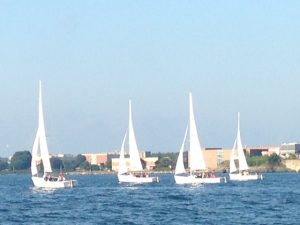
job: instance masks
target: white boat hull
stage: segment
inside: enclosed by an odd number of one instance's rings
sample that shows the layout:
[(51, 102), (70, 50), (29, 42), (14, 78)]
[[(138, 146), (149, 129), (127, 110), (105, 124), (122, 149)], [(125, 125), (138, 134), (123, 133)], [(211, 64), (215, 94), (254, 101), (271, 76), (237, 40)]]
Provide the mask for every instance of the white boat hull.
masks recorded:
[(32, 177), (32, 180), (34, 184), (34, 186), (41, 188), (71, 188), (78, 185), (76, 180), (69, 180), (55, 181), (51, 181), (47, 180), (47, 181), (42, 177)]
[(138, 183), (136, 184), (145, 183), (150, 183), (159, 182), (159, 178), (157, 177), (137, 177), (133, 175), (129, 174), (130, 175), (120, 174), (122, 175), (118, 175), (119, 184), (120, 183)]
[(226, 178), (224, 177), (219, 177), (203, 178), (197, 177), (194, 175), (185, 176), (181, 175), (174, 175), (175, 180), (176, 184), (196, 184), (213, 183), (222, 183), (222, 182), (226, 183)]
[(234, 174), (235, 173), (230, 173), (229, 176), (230, 180), (235, 181), (240, 181), (257, 180), (262, 180), (263, 178), (262, 174), (245, 174), (243, 175), (242, 173), (238, 173)]

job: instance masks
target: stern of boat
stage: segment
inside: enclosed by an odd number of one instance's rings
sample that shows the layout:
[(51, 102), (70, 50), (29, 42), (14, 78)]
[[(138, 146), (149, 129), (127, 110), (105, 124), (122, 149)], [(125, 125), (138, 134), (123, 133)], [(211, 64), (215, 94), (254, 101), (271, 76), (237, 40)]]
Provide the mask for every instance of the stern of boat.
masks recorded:
[(67, 188), (72, 188), (76, 186), (77, 186), (77, 180), (67, 180), (62, 182), (64, 182), (64, 187)]
[(159, 177), (152, 177), (153, 182), (159, 183)]

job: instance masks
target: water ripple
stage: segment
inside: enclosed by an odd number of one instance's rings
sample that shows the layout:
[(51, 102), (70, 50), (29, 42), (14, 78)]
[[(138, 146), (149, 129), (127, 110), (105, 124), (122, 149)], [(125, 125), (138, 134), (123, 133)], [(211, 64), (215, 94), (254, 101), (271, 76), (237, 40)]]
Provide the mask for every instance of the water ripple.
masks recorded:
[(267, 224), (299, 224), (300, 218), (299, 208), (300, 202), (300, 174), (292, 173), (285, 173), (281, 174), (265, 174), (265, 180), (257, 182), (238, 182), (216, 185), (184, 186), (176, 185), (172, 175), (160, 175), (161, 183), (146, 185), (119, 185), (114, 175), (94, 175), (76, 176), (72, 177), (78, 180), (79, 186), (72, 189), (49, 190), (33, 188), (29, 175), (9, 175), (0, 177), (0, 209), (1, 223), (6, 224), (156, 224)]

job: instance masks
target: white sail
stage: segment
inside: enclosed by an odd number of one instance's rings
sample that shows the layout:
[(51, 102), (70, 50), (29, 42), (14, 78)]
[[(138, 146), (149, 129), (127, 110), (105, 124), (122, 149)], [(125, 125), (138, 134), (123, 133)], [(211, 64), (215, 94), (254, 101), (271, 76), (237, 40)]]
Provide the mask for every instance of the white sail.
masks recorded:
[(122, 144), (120, 154), (119, 163), (119, 167), (118, 174), (123, 174), (127, 172), (128, 170), (127, 166), (126, 165), (125, 158), (124, 154), (125, 156), (124, 148), (127, 135), (127, 133), (126, 131)]
[(128, 130), (129, 146), (130, 164), (130, 171), (141, 171), (143, 170), (140, 158), (136, 141), (134, 131), (132, 119), (131, 105), (131, 101), (129, 99), (129, 126)]
[(186, 172), (184, 166), (183, 157), (184, 145), (185, 143), (188, 130), (188, 126), (186, 129), (186, 131), (184, 137), (183, 142), (180, 149), (177, 161), (175, 170), (175, 174), (181, 174)]
[(32, 175), (36, 175), (37, 173), (36, 161), (38, 156), (38, 148), (40, 149), (40, 153), (42, 160), (44, 168), (44, 173), (51, 172), (52, 172), (51, 163), (50, 165), (50, 160), (47, 143), (45, 131), (44, 120), (43, 112), (42, 99), (42, 93), (41, 80), (39, 83), (39, 113), (38, 128), (32, 151), (32, 163), (31, 167), (32, 171)]
[(206, 166), (204, 160), (203, 155), (198, 137), (198, 133), (197, 130), (194, 116), (193, 107), (192, 95), (193, 94), (189, 93), (189, 131), (190, 138), (189, 136), (190, 142), (190, 146), (189, 161), (190, 169), (191, 171), (198, 170), (205, 170)]
[(32, 151), (31, 169), (32, 176), (34, 176), (38, 174), (37, 163), (38, 154), (39, 142), (39, 129), (36, 134), (36, 135), (33, 146)]
[(241, 140), (240, 129), (240, 115), (238, 112), (238, 125), (237, 138), (236, 143), (238, 152), (239, 168), (240, 171), (244, 170), (248, 170), (248, 166), (247, 163), (243, 149)]
[(230, 173), (232, 173), (236, 171), (237, 171), (236, 164), (235, 166), (235, 161), (233, 160), (237, 159), (236, 145), (236, 141), (235, 139), (234, 145), (231, 152), (230, 163)]
[(50, 160), (47, 143), (45, 130), (44, 119), (43, 111), (42, 98), (42, 89), (41, 82), (40, 80), (39, 97), (39, 127), (40, 135), (39, 133), (40, 141), (40, 147), (41, 155), (43, 163), (44, 169), (44, 173), (48, 172), (52, 172), (51, 163), (50, 165)]

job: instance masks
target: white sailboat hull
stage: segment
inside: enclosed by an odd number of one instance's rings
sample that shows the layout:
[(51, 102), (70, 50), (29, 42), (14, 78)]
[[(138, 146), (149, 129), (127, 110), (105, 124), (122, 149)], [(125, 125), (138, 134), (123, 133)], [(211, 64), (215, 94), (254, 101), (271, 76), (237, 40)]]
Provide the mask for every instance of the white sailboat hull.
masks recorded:
[(34, 184), (34, 186), (41, 188), (74, 188), (72, 187), (77, 186), (77, 181), (75, 180), (69, 180), (55, 181), (51, 181), (47, 180), (47, 181), (42, 177), (32, 177), (32, 180)]
[(184, 175), (174, 175), (175, 180), (176, 184), (196, 184), (213, 183), (222, 183), (222, 182), (226, 183), (226, 178), (224, 177), (219, 177), (205, 178), (201, 178), (197, 177), (194, 175), (182, 176)]
[(157, 177), (137, 177), (131, 174), (125, 175), (127, 174), (120, 174), (122, 175), (118, 175), (119, 184), (120, 183), (134, 183), (138, 184), (143, 183), (152, 183), (159, 182), (159, 178)]
[(258, 180), (262, 180), (263, 178), (262, 174), (244, 174), (244, 175), (241, 173), (230, 173), (229, 176), (230, 180), (235, 181), (241, 181)]

